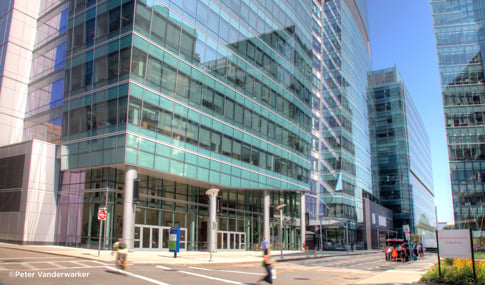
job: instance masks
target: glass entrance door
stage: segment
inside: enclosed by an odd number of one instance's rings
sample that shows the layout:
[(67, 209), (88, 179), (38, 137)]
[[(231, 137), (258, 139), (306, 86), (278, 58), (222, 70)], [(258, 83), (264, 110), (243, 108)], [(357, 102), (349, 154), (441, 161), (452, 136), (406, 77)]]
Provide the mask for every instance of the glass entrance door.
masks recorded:
[(242, 232), (234, 232), (222, 231), (218, 231), (218, 235), (217, 241), (218, 245), (218, 249), (245, 249), (246, 245), (246, 233)]
[[(134, 238), (134, 249), (168, 249), (169, 248), (168, 244), (170, 227), (151, 226), (145, 225), (135, 225)], [(187, 240), (187, 228), (180, 228), (181, 233), (180, 238), (180, 250), (186, 250)]]

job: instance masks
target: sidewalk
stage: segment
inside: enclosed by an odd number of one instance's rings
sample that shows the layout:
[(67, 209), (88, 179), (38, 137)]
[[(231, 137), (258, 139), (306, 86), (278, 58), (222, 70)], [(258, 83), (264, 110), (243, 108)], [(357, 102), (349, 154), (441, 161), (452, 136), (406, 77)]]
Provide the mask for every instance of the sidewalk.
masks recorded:
[[(155, 264), (159, 265), (200, 266), (209, 266), (221, 264), (226, 265), (231, 264), (256, 263), (260, 264), (262, 253), (259, 251), (248, 251), (220, 250), (212, 254), (212, 261), (208, 252), (190, 251), (184, 251), (177, 254), (177, 258), (174, 258), (174, 254), (167, 251), (148, 251), (138, 250), (129, 253), (129, 262), (133, 264)], [(423, 261), (417, 261), (399, 264), (396, 268), (382, 272), (379, 272), (372, 276), (358, 281), (352, 284), (416, 284), (420, 279), (423, 274), (437, 262), (435, 254), (426, 254)], [(94, 260), (109, 263), (113, 262), (114, 258), (109, 250), (101, 250), (98, 257), (98, 250), (94, 249), (78, 248), (47, 245), (23, 245), (4, 243), (0, 242), (0, 248), (6, 248), (80, 258)], [(318, 251), (316, 257), (314, 252), (309, 252), (308, 258), (305, 251), (283, 251), (283, 258), (280, 257), (280, 251), (276, 250), (272, 252), (272, 258), (280, 262), (289, 261), (300, 260), (309, 258), (322, 258), (341, 255), (359, 255), (380, 252), (380, 250), (364, 250), (351, 252), (339, 251), (326, 251), (322, 252)]]
[[(166, 250), (161, 251), (145, 250), (136, 250), (129, 253), (128, 259), (131, 264), (163, 264), (186, 265), (209, 265), (241, 263), (261, 263), (262, 251), (220, 250), (212, 254), (212, 260), (210, 260), (210, 253), (198, 251), (182, 251), (177, 254), (177, 258), (174, 258), (174, 254)], [(114, 258), (111, 254), (111, 250), (101, 250), (98, 257), (98, 249), (93, 249), (69, 247), (49, 245), (24, 245), (5, 243), (0, 242), (0, 248), (20, 249), (21, 250), (87, 259), (105, 262), (113, 262)], [(283, 251), (283, 258), (280, 258), (280, 251), (275, 250), (270, 253), (273, 259), (281, 261), (286, 261), (306, 259), (306, 252), (300, 251)], [(322, 252), (318, 251), (316, 257), (313, 251), (311, 251), (308, 258), (320, 258), (331, 256), (347, 254), (345, 251), (326, 251)], [(367, 254), (374, 251), (356, 251), (348, 254)]]

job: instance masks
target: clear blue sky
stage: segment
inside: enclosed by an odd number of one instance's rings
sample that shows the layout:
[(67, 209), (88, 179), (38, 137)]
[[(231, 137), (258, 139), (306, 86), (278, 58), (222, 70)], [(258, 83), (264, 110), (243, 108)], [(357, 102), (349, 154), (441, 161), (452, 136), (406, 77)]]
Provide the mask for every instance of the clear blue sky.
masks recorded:
[(435, 197), (435, 204), (437, 208), (439, 222), (454, 222), (449, 167), (446, 140), (445, 128), (436, 51), (429, 0), (368, 0), (368, 14), (369, 34), (371, 43), (373, 66), (373, 70), (396, 66), (400, 72), (406, 85), (423, 120), (430, 139)]

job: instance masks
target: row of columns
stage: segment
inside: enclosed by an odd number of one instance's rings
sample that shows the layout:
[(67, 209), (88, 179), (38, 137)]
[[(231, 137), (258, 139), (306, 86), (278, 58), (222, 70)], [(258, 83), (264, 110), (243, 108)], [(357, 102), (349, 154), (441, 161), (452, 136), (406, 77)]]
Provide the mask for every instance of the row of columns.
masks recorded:
[[(133, 200), (134, 182), (137, 178), (137, 169), (132, 166), (128, 166), (125, 175), (125, 187), (123, 203), (123, 232), (122, 236), (128, 248), (133, 249), (134, 247), (134, 223), (135, 209), (133, 205)], [(217, 197), (219, 189), (213, 189), (206, 190), (206, 193), (209, 197), (209, 227), (208, 248), (211, 253), (215, 250), (216, 246), (217, 228), (218, 228), (216, 215)], [(263, 217), (263, 227), (264, 229), (263, 236), (266, 240), (270, 241), (270, 193), (268, 190), (264, 190)], [(305, 231), (306, 226), (305, 219), (305, 193), (301, 191), (300, 202), (301, 214), (300, 219), (301, 223), (300, 226), (301, 242), (305, 241), (306, 232)]]

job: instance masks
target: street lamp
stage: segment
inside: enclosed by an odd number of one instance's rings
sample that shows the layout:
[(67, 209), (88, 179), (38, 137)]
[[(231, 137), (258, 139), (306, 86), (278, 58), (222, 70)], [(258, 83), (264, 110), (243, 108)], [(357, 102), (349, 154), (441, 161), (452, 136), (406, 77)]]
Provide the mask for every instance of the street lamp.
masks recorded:
[(323, 253), (323, 243), (322, 228), (322, 217), (324, 217), (324, 213), (321, 213), (317, 216), (319, 217), (320, 227), (320, 242), (321, 250)]
[(282, 221), (283, 219), (283, 215), (282, 211), (285, 206), (286, 208), (286, 204), (283, 204), (278, 206), (275, 208), (279, 211), (280, 219), (280, 231), (279, 235), (280, 251), (280, 257), (283, 258), (282, 247), (282, 229), (283, 225)]

